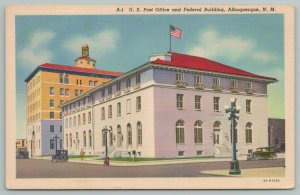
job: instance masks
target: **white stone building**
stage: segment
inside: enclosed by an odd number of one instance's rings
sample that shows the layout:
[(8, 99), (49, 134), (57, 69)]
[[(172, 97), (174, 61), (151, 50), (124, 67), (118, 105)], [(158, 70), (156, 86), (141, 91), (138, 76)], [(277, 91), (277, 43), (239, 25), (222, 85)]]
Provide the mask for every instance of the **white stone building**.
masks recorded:
[(131, 156), (134, 149), (138, 156), (148, 157), (207, 156), (231, 156), (231, 146), (230, 123), (225, 112), (224, 105), (230, 105), (230, 98), (237, 98), (237, 104), (241, 106), (240, 117), (237, 128), (237, 143), (238, 155), (246, 154), (255, 148), (268, 145), (268, 107), (267, 84), (274, 83), (277, 79), (254, 74), (203, 58), (171, 52), (171, 53), (150, 56), (150, 61), (103, 85), (95, 88), (87, 93), (68, 102), (63, 105), (63, 122), (64, 148), (68, 150), (70, 154), (79, 154), (81, 148), (88, 154), (103, 154), (105, 150), (105, 137), (101, 130), (105, 127), (111, 130), (108, 138), (109, 156)]

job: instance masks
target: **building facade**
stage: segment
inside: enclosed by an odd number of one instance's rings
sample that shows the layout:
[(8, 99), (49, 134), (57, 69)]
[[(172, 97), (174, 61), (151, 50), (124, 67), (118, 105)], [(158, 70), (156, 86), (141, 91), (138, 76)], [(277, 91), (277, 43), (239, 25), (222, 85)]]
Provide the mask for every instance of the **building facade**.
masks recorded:
[[(268, 145), (267, 85), (277, 81), (273, 78), (257, 75), (203, 58), (171, 52), (166, 54), (151, 56), (148, 62), (105, 84), (95, 88), (87, 93), (61, 105), (63, 109), (64, 148), (69, 150), (69, 154), (79, 154), (81, 148), (89, 154), (104, 155), (106, 140), (107, 140), (109, 156), (131, 156), (134, 152), (139, 156), (147, 157), (208, 156), (231, 156), (231, 144), (230, 125), (224, 106), (229, 105), (231, 98), (237, 98), (237, 105), (241, 106), (240, 118), (236, 129), (238, 154), (243, 155), (256, 148)], [(103, 133), (104, 127), (110, 130), (107, 137)]]
[(84, 44), (82, 48), (82, 56), (76, 60), (76, 66), (67, 66), (47, 63), (40, 65), (27, 77), (25, 81), (27, 84), (27, 116), (26, 135), (30, 157), (36, 156), (51, 155), (55, 152), (56, 147), (59, 149), (63, 148), (62, 132), (61, 111), (59, 105), (87, 92), (93, 88), (121, 75), (123, 74), (119, 72), (114, 72), (95, 69), (95, 60), (89, 57), (88, 45)]
[(280, 119), (270, 118), (268, 119), (269, 125), (268, 127), (269, 131), (269, 146), (273, 146), (277, 149), (283, 152), (284, 150), (285, 152), (285, 121), (284, 119)]

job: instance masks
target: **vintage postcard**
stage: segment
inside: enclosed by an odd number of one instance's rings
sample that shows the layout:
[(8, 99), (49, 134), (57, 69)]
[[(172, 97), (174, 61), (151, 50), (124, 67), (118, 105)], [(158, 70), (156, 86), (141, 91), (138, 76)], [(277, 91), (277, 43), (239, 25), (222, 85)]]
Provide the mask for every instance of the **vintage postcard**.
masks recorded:
[(199, 5), (55, 5), (15, 5), (6, 7), (6, 185), (8, 189), (289, 189), (295, 186), (295, 138), (294, 29), (294, 7), (285, 5)]

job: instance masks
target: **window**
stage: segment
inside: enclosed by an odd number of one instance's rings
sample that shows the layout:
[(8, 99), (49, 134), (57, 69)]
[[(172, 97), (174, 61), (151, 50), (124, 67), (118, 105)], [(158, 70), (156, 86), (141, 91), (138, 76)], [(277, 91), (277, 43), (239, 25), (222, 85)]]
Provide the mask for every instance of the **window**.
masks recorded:
[(97, 86), (98, 81), (94, 81), (94, 86)]
[(60, 139), (60, 149), (64, 148), (63, 147), (63, 141), (64, 140)]
[(247, 99), (246, 100), (246, 111), (247, 113), (251, 113), (251, 100)]
[(78, 125), (81, 125), (81, 117), (82, 116), (78, 115)]
[(73, 119), (73, 125), (75, 128), (76, 124), (76, 116), (74, 116)]
[(69, 84), (69, 76), (67, 75), (65, 75), (64, 82), (65, 84)]
[(176, 73), (176, 81), (184, 81), (183, 73)]
[(127, 124), (127, 143), (128, 145), (132, 145), (132, 129), (131, 124)]
[(132, 87), (131, 86), (131, 78), (128, 78), (126, 81), (126, 88)]
[(219, 105), (220, 97), (214, 97), (213, 100), (214, 111), (217, 111), (218, 113), (220, 106)]
[(121, 103), (119, 101), (117, 104), (117, 116), (121, 116)]
[(178, 156), (184, 156), (184, 151), (178, 151)]
[(237, 80), (231, 80), (231, 89), (237, 89), (238, 88), (238, 84)]
[(184, 122), (181, 120), (180, 120), (176, 122), (176, 143), (179, 144), (183, 144), (184, 142)]
[(101, 109), (101, 120), (105, 120), (105, 108), (103, 106)]
[(53, 108), (54, 106), (54, 100), (50, 100), (50, 107)]
[(80, 90), (80, 95), (83, 95), (83, 90)]
[(78, 90), (75, 90), (75, 96), (78, 96)]
[(201, 96), (197, 95), (195, 95), (195, 109), (200, 110), (201, 110)]
[(62, 133), (62, 126), (60, 126), (60, 133)]
[(54, 119), (54, 112), (50, 112), (50, 119)]
[(83, 146), (86, 147), (86, 132), (84, 130), (83, 135)]
[(106, 136), (107, 134), (106, 133), (102, 133), (102, 146), (105, 146), (106, 144)]
[(139, 97), (136, 97), (136, 111), (140, 111), (141, 109), (141, 96), (137, 96)]
[(52, 87), (50, 87), (50, 95), (54, 95), (54, 88)]
[(127, 99), (126, 104), (126, 113), (129, 114), (131, 113), (131, 100), (129, 99)]
[(72, 147), (72, 134), (70, 132), (70, 137), (69, 135), (70, 141), (70, 147)]
[(194, 142), (197, 144), (202, 144), (203, 142), (202, 127), (202, 121), (196, 121), (194, 125)]
[(93, 86), (93, 83), (90, 79), (89, 84), (89, 86)]
[(137, 125), (137, 145), (142, 145), (142, 126), (141, 122), (138, 122)]
[(91, 112), (88, 112), (88, 123), (91, 123)]
[(50, 149), (54, 149), (54, 140), (52, 139), (50, 139)]
[(213, 86), (220, 86), (220, 78), (213, 78)]
[(246, 84), (245, 88), (248, 89), (252, 89), (252, 82), (246, 82)]
[(108, 108), (108, 118), (112, 118), (112, 105), (109, 105)]
[(54, 125), (50, 125), (50, 132), (52, 132), (53, 134), (54, 130)]
[(219, 121), (215, 121), (213, 125), (213, 140), (214, 144), (219, 144), (220, 139), (219, 141), (220, 134), (221, 124)]
[(197, 156), (201, 156), (203, 153), (203, 151), (197, 151)]
[(77, 79), (76, 81), (76, 85), (79, 85), (79, 80)]
[(92, 133), (90, 129), (89, 131), (89, 145), (91, 148), (92, 144)]
[(63, 75), (64, 74), (60, 73), (59, 78), (59, 83), (63, 83)]
[(68, 96), (69, 96), (69, 89), (65, 89), (65, 95)]
[(70, 116), (69, 121), (69, 127), (72, 127), (72, 121)]
[(110, 127), (109, 138), (109, 142), (110, 146), (113, 146), (113, 132), (112, 127)]
[(108, 95), (111, 95), (112, 93), (112, 86), (109, 86), (108, 89)]
[(116, 90), (117, 92), (121, 90), (121, 83), (119, 81), (116, 85)]
[(136, 77), (136, 84), (140, 84), (140, 74), (137, 74)]
[(252, 144), (252, 123), (250, 122), (249, 121), (246, 125), (246, 143), (250, 144), (251, 142)]
[(86, 115), (87, 114), (83, 113), (83, 125), (86, 124)]
[(64, 100), (60, 100), (60, 104), (61, 106), (64, 102)]
[(65, 119), (65, 128), (68, 128), (68, 119)]
[(105, 92), (104, 88), (101, 92), (101, 97), (104, 98), (105, 96)]
[(177, 94), (177, 108), (182, 109), (183, 107), (183, 94)]
[(68, 134), (66, 134), (66, 147), (68, 147)]
[(195, 84), (199, 84), (203, 83), (202, 76), (198, 75), (195, 75), (194, 80), (194, 81)]

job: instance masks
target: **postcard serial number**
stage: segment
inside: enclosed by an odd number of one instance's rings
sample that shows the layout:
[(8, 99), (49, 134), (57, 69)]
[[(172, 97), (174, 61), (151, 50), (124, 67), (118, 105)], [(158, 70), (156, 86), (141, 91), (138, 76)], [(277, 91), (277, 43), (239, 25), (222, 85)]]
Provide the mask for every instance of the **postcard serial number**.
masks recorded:
[(263, 182), (266, 183), (279, 183), (280, 181), (280, 179), (263, 179)]

